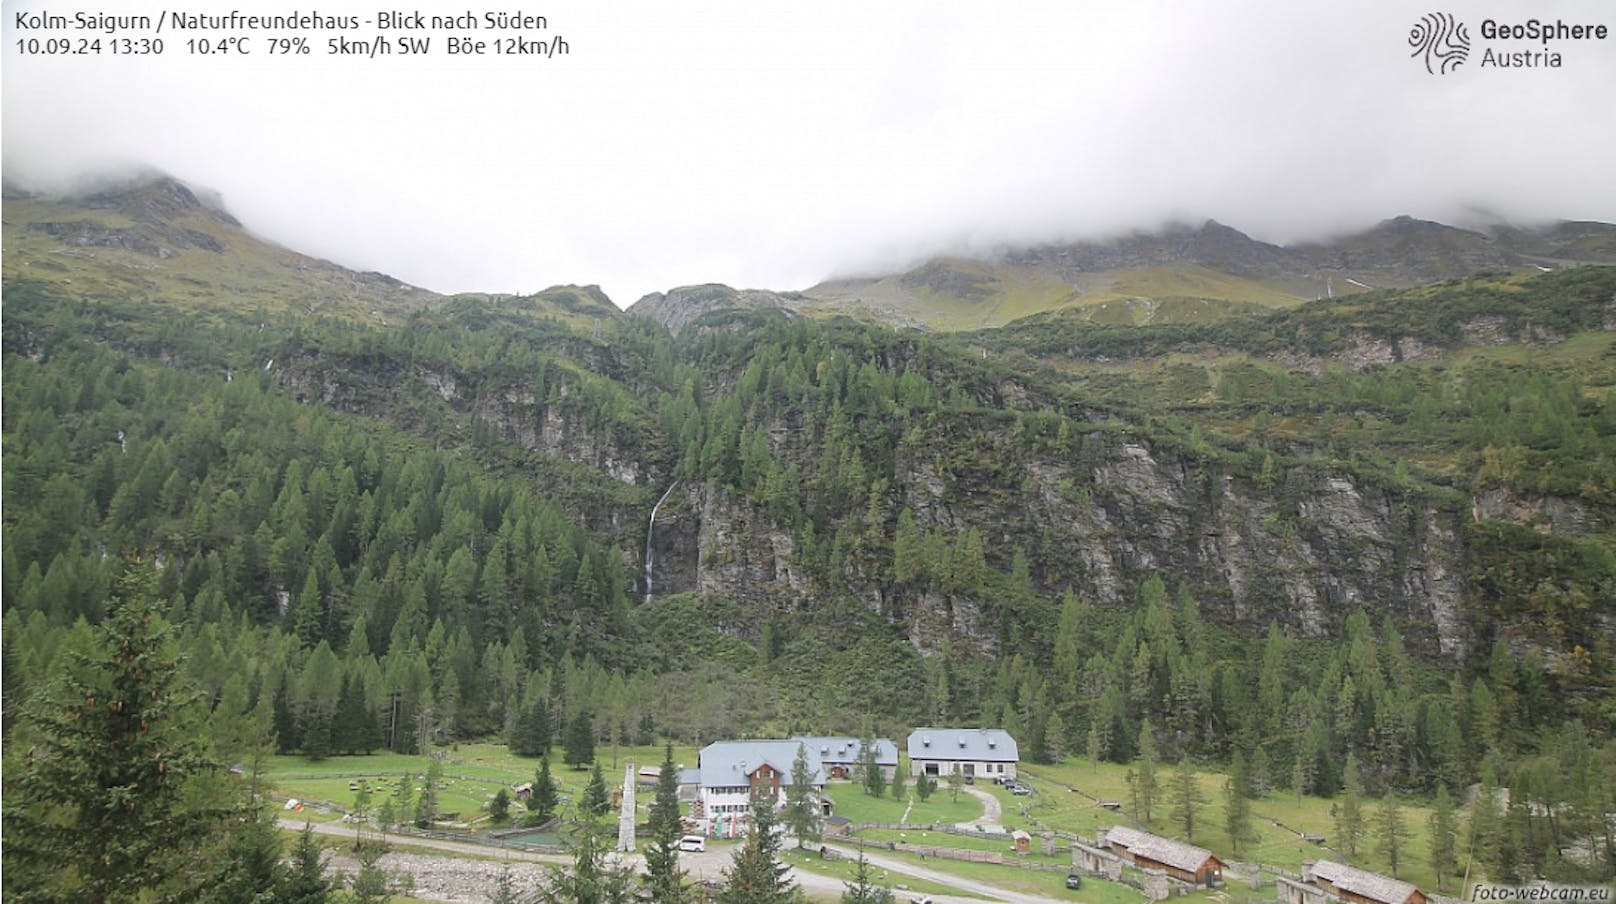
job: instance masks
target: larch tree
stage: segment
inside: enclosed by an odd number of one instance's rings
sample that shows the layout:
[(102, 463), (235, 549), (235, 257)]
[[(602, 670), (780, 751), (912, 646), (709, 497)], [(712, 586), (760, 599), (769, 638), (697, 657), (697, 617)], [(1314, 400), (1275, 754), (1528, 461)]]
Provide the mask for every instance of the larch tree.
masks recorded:
[(1172, 817), (1177, 824), (1182, 827), (1186, 840), (1193, 841), (1195, 828), (1200, 811), (1208, 801), (1199, 786), (1197, 775), (1192, 762), (1186, 757), (1180, 763), (1174, 775), (1171, 791), (1173, 808)]

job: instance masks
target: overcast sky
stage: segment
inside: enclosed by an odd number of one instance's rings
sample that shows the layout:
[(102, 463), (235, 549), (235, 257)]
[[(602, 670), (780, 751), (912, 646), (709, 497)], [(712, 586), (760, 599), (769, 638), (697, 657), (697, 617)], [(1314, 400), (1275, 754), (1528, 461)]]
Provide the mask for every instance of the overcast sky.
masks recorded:
[[(1616, 39), (1562, 43), (1563, 69), (1482, 69), (1482, 49), (1525, 50), (1532, 44), (1481, 40), (1482, 19), (1616, 23), (1611, 2), (1257, 2), (840, 2), (836, 0), (466, 0), (460, 3), (240, 0), (243, 13), (511, 10), (542, 14), (572, 52), (560, 59), (325, 56), (323, 31), (311, 56), (270, 57), (261, 35), (248, 58), (188, 57), (183, 35), (167, 31), (162, 58), (18, 56), (18, 37), (18, 11), (225, 12), (231, 3), (4, 0), (3, 141), (6, 176), (35, 186), (126, 164), (147, 164), (221, 193), (228, 208), (257, 234), (352, 267), (380, 270), (437, 291), (533, 291), (555, 283), (598, 283), (622, 306), (649, 292), (697, 282), (796, 290), (833, 275), (895, 267), (933, 253), (1092, 236), (1212, 217), (1272, 242), (1317, 237), (1404, 213), (1452, 222), (1480, 212), (1512, 219), (1616, 219)], [(1409, 29), (1421, 15), (1441, 9), (1468, 24), (1472, 58), (1453, 74), (1432, 76), (1410, 54)]]

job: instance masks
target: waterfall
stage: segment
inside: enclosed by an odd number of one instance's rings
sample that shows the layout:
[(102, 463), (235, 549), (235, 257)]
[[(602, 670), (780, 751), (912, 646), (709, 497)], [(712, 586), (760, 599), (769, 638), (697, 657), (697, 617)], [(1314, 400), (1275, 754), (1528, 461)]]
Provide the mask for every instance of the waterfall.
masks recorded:
[(678, 480), (674, 480), (668, 487), (653, 507), (648, 522), (646, 543), (644, 559), (644, 602), (649, 603), (652, 596), (653, 538), (655, 521), (659, 508), (677, 485)]

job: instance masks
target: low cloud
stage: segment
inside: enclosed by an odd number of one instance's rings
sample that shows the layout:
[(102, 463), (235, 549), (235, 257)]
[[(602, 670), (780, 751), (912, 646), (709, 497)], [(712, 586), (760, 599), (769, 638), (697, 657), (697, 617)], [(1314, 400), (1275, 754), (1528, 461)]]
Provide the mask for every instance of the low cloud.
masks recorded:
[[(573, 1), (543, 11), (573, 52), (560, 60), (479, 59), (191, 58), (173, 36), (162, 59), (20, 57), (11, 39), (5, 51), (4, 146), (7, 177), (52, 186), (114, 167), (149, 165), (220, 192), (228, 208), (257, 233), (293, 247), (442, 291), (531, 291), (560, 282), (599, 283), (624, 306), (647, 292), (698, 281), (792, 290), (833, 275), (892, 268), (931, 254), (1101, 236), (1212, 217), (1272, 242), (1322, 238), (1402, 213), (1446, 221), (1616, 219), (1616, 181), (1609, 177), (1616, 39), (1563, 47), (1563, 69), (1484, 70), (1477, 50), (1459, 71), (1434, 77), (1409, 55), (1408, 30), (1427, 8), (1397, 1), (1346, 7), (1288, 3), (898, 3), (704, 2), (677, 6), (645, 0), (601, 4)], [(1533, 3), (1537, 19), (1616, 23), (1606, 3)], [(1452, 10), (1478, 40), (1479, 20), (1525, 14), (1493, 2)], [(374, 15), (368, 7), (333, 2), (320, 12)], [(5, 3), (9, 40), (15, 14), (43, 3)], [(157, 10), (109, 0), (106, 12)]]

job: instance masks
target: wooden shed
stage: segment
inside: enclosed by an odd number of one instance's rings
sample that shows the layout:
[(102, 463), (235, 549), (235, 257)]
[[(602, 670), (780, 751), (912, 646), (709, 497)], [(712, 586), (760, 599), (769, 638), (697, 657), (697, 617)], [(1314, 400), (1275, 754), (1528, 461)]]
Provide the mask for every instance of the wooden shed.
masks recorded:
[(1347, 904), (1427, 904), (1427, 896), (1412, 884), (1386, 876), (1331, 861), (1321, 860), (1305, 871), (1304, 879), (1313, 885), (1339, 898)]
[(1102, 833), (1101, 846), (1107, 848), (1142, 868), (1158, 870), (1179, 881), (1209, 887), (1221, 884), (1224, 863), (1209, 851), (1183, 842), (1124, 827), (1114, 827)]

